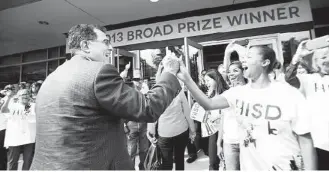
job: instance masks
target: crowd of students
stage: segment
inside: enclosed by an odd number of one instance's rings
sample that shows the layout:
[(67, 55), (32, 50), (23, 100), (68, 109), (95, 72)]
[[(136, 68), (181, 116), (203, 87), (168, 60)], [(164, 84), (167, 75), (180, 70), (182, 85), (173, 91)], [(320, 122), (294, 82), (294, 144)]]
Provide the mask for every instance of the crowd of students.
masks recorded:
[[(225, 166), (227, 170), (291, 170), (312, 169), (329, 170), (326, 160), (329, 154), (329, 140), (328, 136), (329, 118), (326, 108), (329, 97), (329, 48), (318, 49), (311, 52), (304, 47), (305, 42), (302, 41), (291, 63), (283, 74), (275, 70), (281, 68), (274, 51), (266, 46), (254, 46), (249, 48), (247, 53), (240, 61), (229, 63), (229, 56), (234, 51), (238, 51), (232, 43), (227, 46), (224, 59), (224, 64), (219, 66), (218, 71), (223, 74), (217, 74), (225, 77), (226, 83), (216, 81), (213, 77), (210, 81), (207, 75), (211, 70), (206, 71), (205, 82), (209, 89), (212, 82), (216, 82), (217, 87), (223, 87), (223, 83), (231, 86), (228, 90), (211, 98), (209, 94), (205, 95), (201, 90), (202, 86), (195, 84), (187, 71), (181, 78), (197, 102), (207, 110), (220, 109), (223, 118), (218, 135), (217, 149), (224, 154)], [(314, 60), (312, 70), (300, 70), (305, 57), (311, 53)]]
[(31, 84), (30, 83), (22, 82), (18, 84), (8, 85), (1, 91), (0, 112), (0, 170), (18, 170), (18, 163), (21, 152), (23, 155), (23, 163), (22, 170), (29, 170), (33, 159), (36, 133), (36, 124), (34, 107), (35, 107), (36, 98), (39, 88), (41, 87), (42, 81), (38, 81)]
[[(184, 170), (183, 154), (187, 145), (189, 156), (187, 163), (193, 163), (197, 158), (197, 152), (202, 149), (209, 158), (209, 170), (216, 170), (220, 169), (233, 170), (303, 170), (311, 169), (328, 170), (329, 168), (326, 162), (329, 154), (329, 116), (325, 107), (329, 101), (329, 47), (312, 51), (307, 50), (304, 46), (305, 40), (300, 45), (289, 66), (282, 70), (281, 64), (277, 59), (274, 50), (266, 46), (258, 46), (248, 47), (248, 53), (243, 55), (240, 61), (230, 61), (231, 54), (235, 51), (239, 51), (234, 42), (230, 43), (227, 47), (224, 54), (224, 63), (218, 66), (218, 70), (212, 69), (202, 71), (197, 85), (186, 70), (183, 76), (178, 76), (184, 83), (186, 87), (192, 94), (194, 99), (207, 110), (218, 110), (221, 116), (211, 117), (212, 121), (218, 123), (218, 130), (213, 134), (206, 137), (202, 136), (203, 122), (192, 121), (189, 115), (190, 107), (186, 105), (186, 97), (183, 93), (179, 94), (160, 118), (155, 125), (149, 125), (147, 135), (151, 143), (158, 144), (163, 155), (164, 170), (172, 170), (174, 162), (177, 170)], [(306, 66), (302, 59), (311, 54), (314, 61), (313, 66)], [(156, 128), (159, 136), (155, 137)], [(160, 65), (158, 72), (162, 70)], [(220, 168), (221, 163), (224, 167)]]
[[(186, 87), (176, 97), (155, 123), (138, 122), (124, 120), (124, 126), (127, 138), (127, 147), (131, 160), (135, 163), (135, 158), (138, 154), (140, 159), (139, 170), (145, 169), (143, 165), (150, 143), (159, 145), (161, 151), (163, 163), (162, 170), (172, 170), (175, 162), (175, 170), (184, 170), (184, 153), (187, 146), (189, 154), (188, 163), (193, 163), (197, 158), (197, 152), (202, 149), (209, 158), (209, 170), (219, 170), (221, 163), (226, 170), (329, 170), (326, 160), (329, 156), (329, 116), (326, 107), (329, 101), (329, 47), (311, 51), (306, 49), (304, 40), (299, 46), (289, 66), (282, 73), (282, 66), (277, 60), (275, 52), (267, 46), (253, 46), (247, 48), (246, 54), (240, 53), (240, 61), (230, 62), (230, 56), (235, 51), (239, 51), (234, 41), (227, 46), (224, 55), (224, 63), (218, 66), (218, 69), (209, 69), (201, 73), (198, 84), (194, 82), (189, 73), (180, 61), (180, 73), (176, 76), (182, 81), (181, 85)], [(33, 157), (36, 133), (35, 107), (36, 97), (42, 81), (30, 84), (23, 82), (19, 84), (7, 85), (1, 92), (2, 96), (0, 104), (1, 109), (0, 124), (0, 170), (6, 170), (8, 161), (8, 170), (17, 170), (19, 157), (23, 152), (23, 170), (29, 170)], [(215, 116), (210, 115), (209, 120), (216, 125), (216, 132), (206, 136), (201, 134), (206, 127), (205, 123), (191, 120), (191, 108), (184, 93), (188, 90), (192, 93), (193, 99), (208, 111), (218, 111)], [(148, 85), (138, 79), (134, 79), (131, 86), (144, 94), (149, 90)], [(307, 66), (303, 64), (304, 57), (311, 55), (314, 60), (313, 66)], [(130, 65), (129, 63), (120, 76), (126, 78)], [(162, 74), (162, 67), (160, 62), (156, 79)]]

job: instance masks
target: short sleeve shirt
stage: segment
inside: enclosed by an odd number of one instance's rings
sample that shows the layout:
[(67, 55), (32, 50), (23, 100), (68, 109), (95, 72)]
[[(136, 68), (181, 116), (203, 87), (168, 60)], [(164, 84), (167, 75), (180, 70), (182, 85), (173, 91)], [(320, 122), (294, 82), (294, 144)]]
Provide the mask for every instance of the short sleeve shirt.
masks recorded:
[(8, 106), (10, 113), (7, 113), (6, 115), (8, 119), (7, 124), (6, 134), (4, 144), (5, 147), (14, 146), (18, 146), (33, 143), (35, 143), (36, 133), (36, 125), (35, 108), (35, 104), (33, 103), (30, 104), (30, 108), (26, 111), (24, 106), (18, 103), (13, 103)]
[(250, 84), (235, 87), (228, 90), (222, 94), (227, 100), (230, 106), (234, 108), (237, 119), (240, 136), (239, 138), (240, 146), (241, 170), (291, 170), (290, 162), (294, 160), (298, 160), (300, 157), (300, 150), (296, 134), (300, 135), (305, 134), (310, 132), (309, 118), (310, 118), (308, 111), (305, 107), (305, 99), (301, 93), (296, 89), (287, 84), (278, 82), (272, 82), (267, 88), (259, 89), (255, 89), (251, 88)]
[(322, 76), (317, 73), (312, 74), (306, 74), (298, 75), (301, 84), (300, 91), (305, 95), (307, 102), (307, 106), (310, 107), (310, 112), (312, 113), (311, 128), (311, 132), (315, 147), (328, 151), (329, 151), (329, 113), (328, 109), (329, 105), (329, 75)]

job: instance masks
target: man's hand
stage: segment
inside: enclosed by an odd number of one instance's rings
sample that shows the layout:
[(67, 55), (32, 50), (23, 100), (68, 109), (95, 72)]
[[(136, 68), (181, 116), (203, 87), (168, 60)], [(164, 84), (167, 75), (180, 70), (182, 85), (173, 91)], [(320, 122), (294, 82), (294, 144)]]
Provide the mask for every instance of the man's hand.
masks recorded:
[(295, 64), (301, 61), (303, 57), (304, 57), (311, 54), (312, 53), (314, 52), (312, 51), (310, 51), (306, 49), (306, 44), (308, 40), (304, 40), (306, 41), (302, 41), (299, 45), (295, 54), (291, 62), (293, 64)]
[(163, 67), (163, 72), (168, 72), (174, 74), (172, 75), (176, 75), (180, 68), (179, 60), (173, 53), (171, 54), (166, 55), (162, 61)]

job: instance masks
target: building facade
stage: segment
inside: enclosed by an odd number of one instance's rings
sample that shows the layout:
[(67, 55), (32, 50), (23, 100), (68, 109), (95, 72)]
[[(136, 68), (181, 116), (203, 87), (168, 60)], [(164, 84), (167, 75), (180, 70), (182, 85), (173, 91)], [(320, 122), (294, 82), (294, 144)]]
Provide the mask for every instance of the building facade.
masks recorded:
[[(328, 28), (329, 22), (322, 19), (324, 15), (328, 15), (328, 8), (318, 9), (311, 9), (310, 0), (283, 0), (281, 1), (257, 1), (240, 4), (198, 10), (165, 16), (161, 16), (113, 25), (106, 26), (108, 30), (108, 34), (115, 49), (109, 61), (118, 68), (118, 72), (122, 71), (128, 62), (133, 63), (132, 68), (129, 72), (129, 78), (139, 78), (153, 80), (156, 69), (155, 60), (151, 54), (157, 51), (167, 51), (169, 46), (179, 46), (184, 52), (186, 57), (185, 62), (191, 73), (193, 78), (197, 80), (199, 72), (204, 69), (215, 68), (223, 62), (223, 53), (227, 44), (234, 39), (248, 39), (252, 45), (266, 45), (271, 47), (275, 50), (278, 60), (283, 64), (289, 64), (299, 42), (305, 39), (312, 39), (318, 36), (329, 34)], [(0, 57), (0, 87), (10, 84), (21, 82), (32, 82), (38, 80), (43, 80), (53, 71), (67, 59), (69, 59), (70, 55), (65, 45), (62, 46), (14, 54)]]

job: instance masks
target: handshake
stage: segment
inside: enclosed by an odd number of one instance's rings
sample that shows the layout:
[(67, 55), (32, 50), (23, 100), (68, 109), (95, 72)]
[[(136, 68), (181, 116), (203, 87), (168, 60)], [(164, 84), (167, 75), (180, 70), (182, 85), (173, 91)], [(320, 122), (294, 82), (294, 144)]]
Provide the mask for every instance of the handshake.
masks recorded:
[(175, 75), (180, 71), (180, 66), (183, 65), (184, 65), (181, 58), (179, 58), (173, 54), (168, 54), (170, 55), (166, 55), (160, 64), (160, 66), (158, 66), (163, 68), (163, 72), (167, 72), (171, 73)]
[[(173, 52), (168, 51), (159, 66), (159, 70), (160, 70), (163, 72), (168, 72), (174, 75), (179, 77), (179, 73), (184, 72), (188, 73), (183, 62), (182, 56), (183, 58), (183, 53), (178, 54)], [(180, 57), (177, 56), (180, 55)]]
[(162, 60), (158, 67), (158, 71), (156, 75), (156, 79), (157, 78), (164, 72), (168, 72), (174, 75), (183, 82), (185, 83), (190, 80), (192, 80), (190, 75), (184, 64), (183, 60), (183, 56), (184, 54), (180, 51), (177, 52), (167, 51), (166, 55)]

